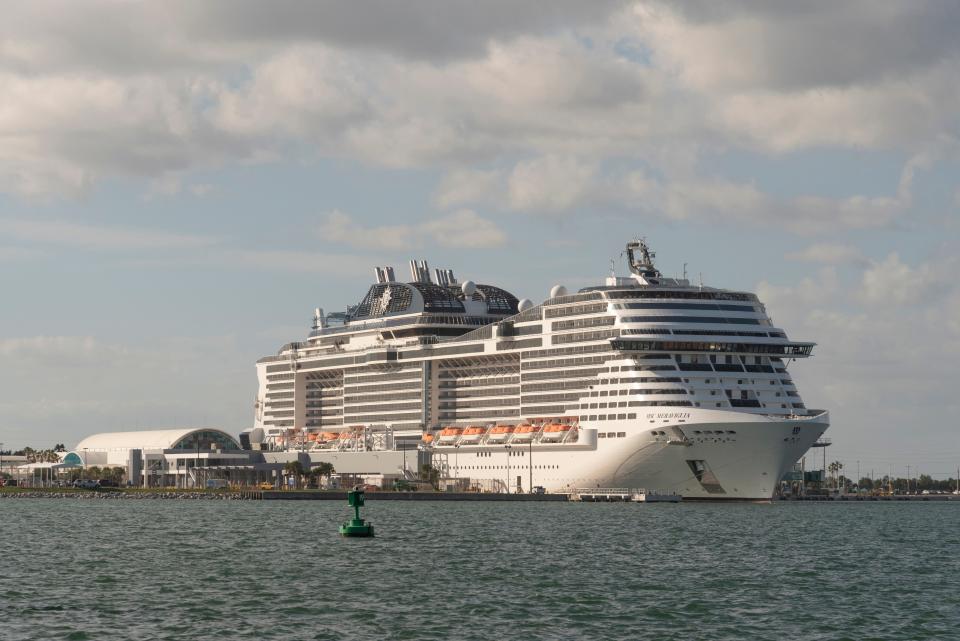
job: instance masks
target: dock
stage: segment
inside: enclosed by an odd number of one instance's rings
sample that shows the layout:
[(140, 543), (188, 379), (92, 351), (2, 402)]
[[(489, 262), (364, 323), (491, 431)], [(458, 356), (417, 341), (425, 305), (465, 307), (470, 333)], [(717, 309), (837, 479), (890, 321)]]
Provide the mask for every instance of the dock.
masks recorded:
[[(469, 492), (445, 492), (417, 491), (407, 492), (385, 491), (372, 491), (365, 494), (366, 501), (388, 500), (409, 501), (487, 501), (536, 502), (565, 501), (569, 500), (569, 495), (549, 493), (539, 494), (520, 494)], [(347, 491), (274, 490), (257, 491), (261, 500), (326, 500), (347, 501)]]
[(960, 502), (960, 495), (946, 494), (934, 494), (924, 495), (920, 494), (902, 495), (866, 495), (847, 494), (843, 495), (811, 495), (776, 497), (774, 501), (840, 502), (866, 502), (870, 501), (891, 502)]
[(670, 492), (655, 490), (649, 490), (641, 488), (591, 488), (589, 489), (577, 489), (569, 495), (569, 500), (577, 502), (626, 502), (659, 503), (663, 502), (678, 503), (682, 501), (682, 496)]

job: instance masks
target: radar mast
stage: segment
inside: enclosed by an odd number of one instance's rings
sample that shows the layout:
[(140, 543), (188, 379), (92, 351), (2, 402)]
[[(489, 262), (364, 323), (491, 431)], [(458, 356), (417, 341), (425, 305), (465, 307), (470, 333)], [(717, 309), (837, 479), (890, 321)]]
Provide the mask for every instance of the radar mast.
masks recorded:
[(626, 250), (630, 270), (632, 273), (645, 279), (650, 278), (661, 278), (662, 274), (655, 268), (654, 264), (655, 252), (651, 251), (644, 238), (627, 242)]

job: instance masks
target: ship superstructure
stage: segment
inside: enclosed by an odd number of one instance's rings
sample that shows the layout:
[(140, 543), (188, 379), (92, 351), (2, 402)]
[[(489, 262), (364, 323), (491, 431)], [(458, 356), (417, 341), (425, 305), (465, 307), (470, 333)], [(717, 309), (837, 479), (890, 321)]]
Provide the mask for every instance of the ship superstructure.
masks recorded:
[(271, 447), (343, 452), (412, 449), (427, 453), (443, 475), (483, 483), (483, 487), (513, 492), (540, 486), (552, 491), (615, 486), (667, 489), (691, 498), (769, 499), (778, 480), (828, 427), (827, 411), (806, 409), (788, 371), (788, 362), (810, 356), (814, 343), (792, 341), (771, 320), (755, 294), (692, 285), (684, 278), (666, 278), (654, 265), (654, 255), (643, 240), (628, 242), (625, 253), (629, 275), (607, 277), (605, 283), (571, 294), (558, 285), (539, 306), (494, 286), (457, 281), (451, 270), (436, 270), (432, 278), (426, 262), (411, 261), (411, 282), (396, 282), (392, 267), (375, 268), (376, 281), (359, 304), (334, 315), (315, 310), (313, 330), (305, 341), (285, 345), (276, 356), (259, 360), (255, 432)]

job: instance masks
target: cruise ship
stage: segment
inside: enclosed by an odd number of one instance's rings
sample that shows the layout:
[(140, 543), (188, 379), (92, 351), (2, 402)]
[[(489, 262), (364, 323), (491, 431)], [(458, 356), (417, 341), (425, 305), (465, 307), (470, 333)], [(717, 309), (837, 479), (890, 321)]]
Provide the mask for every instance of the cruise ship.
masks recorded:
[(411, 282), (397, 282), (393, 267), (375, 267), (376, 280), (359, 303), (335, 314), (315, 309), (312, 330), (305, 340), (284, 345), (276, 355), (258, 360), (254, 427), (244, 437), (267, 449), (306, 452), (319, 461), (326, 452), (342, 463), (355, 457), (404, 452), (404, 475), (427, 463), (444, 478), (465, 480), (469, 488), (505, 492), (572, 492), (580, 488), (621, 487), (667, 490), (688, 498), (722, 500), (770, 500), (780, 479), (829, 426), (828, 411), (806, 408), (788, 370), (795, 360), (809, 358), (815, 343), (793, 341), (773, 323), (755, 294), (691, 284), (688, 279), (666, 277), (655, 267), (655, 254), (642, 239), (625, 245), (626, 276), (613, 273), (603, 283), (571, 293), (558, 284), (540, 305), (492, 285), (458, 281), (450, 269), (430, 270), (426, 261), (410, 261)]

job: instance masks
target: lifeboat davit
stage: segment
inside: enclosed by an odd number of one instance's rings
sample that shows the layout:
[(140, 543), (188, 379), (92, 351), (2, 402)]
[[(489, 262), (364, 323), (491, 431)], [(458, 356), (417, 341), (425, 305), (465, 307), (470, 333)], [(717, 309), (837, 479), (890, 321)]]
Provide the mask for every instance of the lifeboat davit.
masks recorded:
[(486, 428), (477, 426), (467, 427), (462, 434), (461, 443), (469, 443), (474, 444), (480, 441), (482, 437), (486, 432)]
[(567, 432), (568, 432), (572, 429), (571, 425), (559, 423), (545, 425), (540, 441), (553, 442), (561, 440)]
[(529, 424), (521, 424), (515, 430), (513, 440), (515, 442), (529, 442), (537, 431), (538, 430), (537, 426)]
[(510, 425), (495, 425), (490, 431), (487, 440), (488, 443), (504, 443), (514, 431), (514, 426)]
[(450, 444), (454, 442), (459, 438), (463, 431), (463, 429), (458, 427), (446, 427), (439, 432), (438, 442), (441, 444)]

